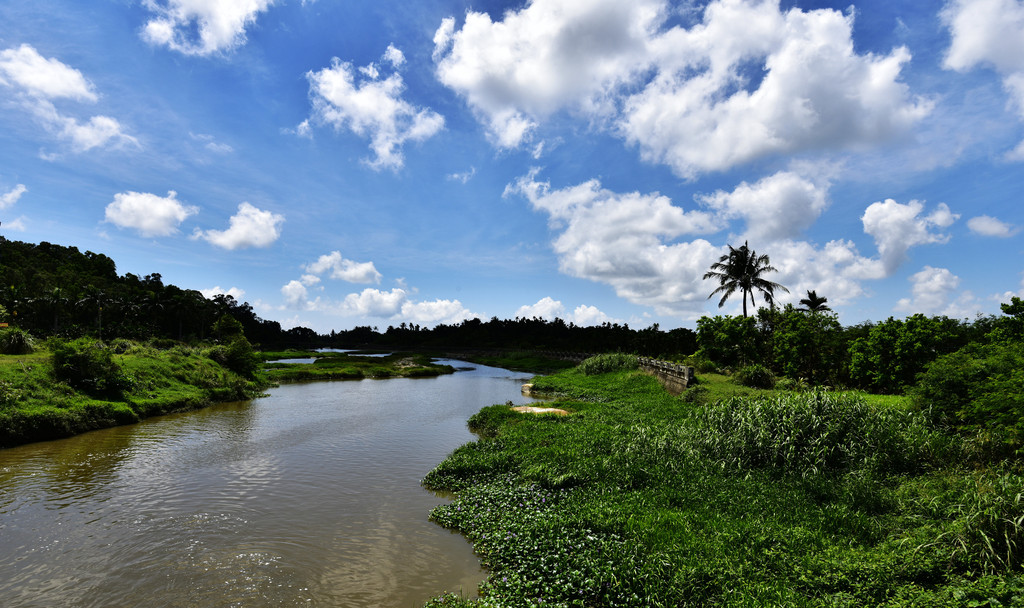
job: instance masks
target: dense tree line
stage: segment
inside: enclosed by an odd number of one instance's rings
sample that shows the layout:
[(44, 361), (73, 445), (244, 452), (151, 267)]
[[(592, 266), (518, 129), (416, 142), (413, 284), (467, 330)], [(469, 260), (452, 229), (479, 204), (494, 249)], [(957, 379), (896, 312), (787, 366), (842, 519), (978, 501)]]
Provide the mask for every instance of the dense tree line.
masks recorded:
[(989, 344), (1019, 341), (1019, 335), (1014, 333), (1024, 321), (1024, 306), (1019, 298), (1013, 298), (1011, 303), (1003, 305), (1004, 316), (980, 316), (972, 321), (918, 314), (901, 319), (891, 317), (881, 322), (869, 322), (843, 327), (831, 310), (797, 309), (790, 305), (783, 308), (761, 308), (754, 317), (726, 316), (702, 317), (697, 324), (698, 352), (690, 359), (701, 369), (738, 370), (751, 365), (763, 365), (776, 375), (819, 385), (859, 388), (878, 393), (901, 393), (912, 386), (933, 361), (966, 348), (983, 349)]
[(161, 274), (155, 273), (140, 277), (133, 274), (118, 275), (114, 261), (105, 255), (44, 242), (35, 244), (7, 240), (0, 236), (0, 305), (4, 313), (4, 320), (39, 337), (56, 336), (74, 338), (87, 335), (105, 339), (126, 338), (143, 340), (157, 338), (189, 341), (209, 339), (215, 322), (226, 314), (239, 321), (251, 342), (273, 345), (285, 343), (291, 336), (276, 322), (259, 318), (248, 303), (239, 303), (229, 295), (219, 295), (207, 300), (200, 292), (163, 284)]

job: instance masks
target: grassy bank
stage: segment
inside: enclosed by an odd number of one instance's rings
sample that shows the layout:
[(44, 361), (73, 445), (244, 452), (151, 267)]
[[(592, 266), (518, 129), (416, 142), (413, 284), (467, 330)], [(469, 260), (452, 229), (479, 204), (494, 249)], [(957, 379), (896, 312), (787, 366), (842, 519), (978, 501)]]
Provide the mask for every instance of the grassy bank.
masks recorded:
[(263, 379), (248, 379), (228, 369), (209, 357), (207, 349), (179, 346), (163, 350), (124, 341), (111, 345), (97, 344), (90, 349), (107, 357), (105, 369), (84, 369), (88, 365), (77, 360), (78, 381), (55, 375), (52, 352), (44, 347), (25, 355), (0, 355), (0, 447), (65, 437), (95, 429), (136, 422), (150, 416), (199, 408), (215, 402), (248, 399), (258, 395), (267, 385)]
[(973, 439), (948, 435), (899, 399), (871, 400), (857, 394), (736, 390), (721, 378), (706, 383), (704, 393), (673, 399), (651, 377), (634, 370), (587, 376), (577, 369), (534, 380), (537, 387), (565, 396), (553, 405), (571, 411), (569, 417), (520, 415), (503, 406), (486, 407), (469, 421), (481, 439), (458, 449), (424, 479), (429, 488), (456, 492), (455, 502), (435, 508), (432, 519), (467, 536), (491, 572), (477, 602), (446, 595), (429, 606), (1005, 606), (1024, 604), (1021, 562), (1024, 551), (1024, 477), (1014, 463), (990, 459)]
[(286, 353), (273, 353), (274, 358), (288, 358), (315, 357), (314, 363), (276, 363), (271, 360), (265, 366), (267, 378), (275, 382), (289, 382), (311, 380), (351, 380), (369, 378), (419, 377), (428, 377), (451, 373), (455, 371), (452, 366), (434, 364), (429, 356), (421, 354), (394, 353), (383, 356), (363, 356), (348, 353), (311, 351), (305, 352), (291, 351)]

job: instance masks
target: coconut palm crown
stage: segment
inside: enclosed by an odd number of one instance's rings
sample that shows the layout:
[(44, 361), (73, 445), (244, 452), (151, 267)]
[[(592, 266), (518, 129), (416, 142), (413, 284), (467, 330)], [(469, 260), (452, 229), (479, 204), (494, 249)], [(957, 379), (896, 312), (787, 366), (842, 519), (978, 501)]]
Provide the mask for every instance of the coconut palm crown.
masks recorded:
[(725, 303), (736, 291), (741, 291), (743, 298), (743, 315), (748, 317), (747, 301), (748, 295), (752, 306), (756, 305), (754, 297), (754, 291), (761, 292), (766, 302), (774, 302), (775, 290), (788, 291), (785, 287), (778, 283), (767, 280), (762, 276), (770, 272), (776, 272), (775, 268), (771, 266), (769, 256), (765, 254), (759, 255), (745, 242), (742, 246), (735, 248), (729, 244), (729, 252), (720, 258), (702, 278), (707, 279), (716, 279), (720, 285), (708, 297), (709, 299), (717, 294), (722, 294), (718, 307), (723, 307)]
[(797, 310), (804, 312), (824, 312), (831, 311), (831, 308), (826, 304), (829, 298), (818, 296), (815, 290), (807, 290), (807, 297), (800, 300), (799, 303), (803, 306)]

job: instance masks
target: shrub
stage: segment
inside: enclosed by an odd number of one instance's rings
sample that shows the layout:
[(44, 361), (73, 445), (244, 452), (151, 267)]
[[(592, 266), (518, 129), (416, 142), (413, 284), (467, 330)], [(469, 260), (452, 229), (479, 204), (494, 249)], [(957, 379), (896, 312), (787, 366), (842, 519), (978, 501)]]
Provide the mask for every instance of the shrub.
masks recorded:
[(814, 391), (807, 393), (792, 393), (757, 399), (734, 398), (696, 411), (694, 423), (686, 428), (689, 446), (700, 456), (711, 460), (723, 468), (741, 470), (760, 468), (807, 474), (831, 471), (866, 470), (889, 474), (916, 471), (931, 463), (945, 459), (950, 439), (928, 428), (921, 414), (893, 408), (882, 409), (872, 408), (859, 396)]
[(735, 377), (736, 381), (741, 385), (754, 388), (769, 389), (773, 388), (775, 384), (775, 379), (774, 375), (769, 369), (762, 365), (758, 364), (754, 364), (742, 368), (736, 372)]
[(917, 385), (909, 392), (916, 407), (927, 413), (935, 423), (958, 427), (964, 430), (998, 435), (1019, 446), (1024, 438), (1024, 393), (1020, 390), (1024, 383), (1024, 344), (1011, 342), (986, 345), (973, 345), (937, 359), (919, 376)]
[(8, 328), (0, 331), (0, 353), (15, 355), (32, 353), (34, 349), (34, 340), (30, 334), (19, 328)]
[(117, 396), (130, 387), (130, 380), (114, 359), (112, 351), (104, 343), (87, 338), (82, 338), (71, 342), (51, 341), (53, 372), (55, 377), (82, 391), (96, 395)]
[(621, 371), (635, 370), (639, 368), (639, 360), (637, 356), (623, 353), (610, 353), (593, 356), (583, 361), (577, 368), (585, 375), (595, 375)]

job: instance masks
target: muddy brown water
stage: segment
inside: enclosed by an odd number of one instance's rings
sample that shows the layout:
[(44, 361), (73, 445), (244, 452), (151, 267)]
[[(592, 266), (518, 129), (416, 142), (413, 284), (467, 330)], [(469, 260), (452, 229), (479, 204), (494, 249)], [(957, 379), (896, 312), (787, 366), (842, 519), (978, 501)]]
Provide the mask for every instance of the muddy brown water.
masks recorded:
[(421, 488), (420, 479), (456, 447), (473, 439), (465, 420), (486, 404), (532, 402), (519, 392), (528, 375), (477, 365), (473, 370), (435, 378), (302, 383), (271, 388), (269, 397), (168, 416), (66, 439), (0, 450), (0, 607), (215, 607), (228, 606), (415, 607), (446, 591), (472, 596), (485, 574), (466, 540), (427, 520), (430, 509), (446, 500)]

